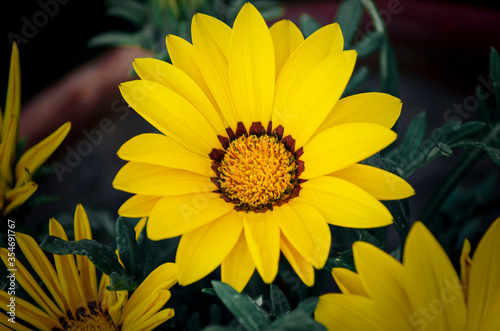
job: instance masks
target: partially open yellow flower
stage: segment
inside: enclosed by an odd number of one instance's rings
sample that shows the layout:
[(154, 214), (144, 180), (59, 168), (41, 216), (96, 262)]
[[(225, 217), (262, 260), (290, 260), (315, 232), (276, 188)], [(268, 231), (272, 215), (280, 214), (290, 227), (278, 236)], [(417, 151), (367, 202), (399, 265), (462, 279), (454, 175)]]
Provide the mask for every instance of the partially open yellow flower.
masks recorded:
[[(0, 323), (15, 330), (29, 330), (35, 328), (39, 330), (151, 330), (174, 315), (173, 309), (165, 309), (161, 310), (170, 297), (170, 289), (176, 282), (176, 266), (172, 263), (166, 263), (156, 268), (139, 286), (129, 298), (127, 291), (110, 291), (105, 289), (110, 283), (110, 277), (103, 274), (98, 288), (97, 283), (96, 268), (87, 257), (79, 255), (53, 255), (55, 269), (45, 254), (32, 237), (21, 233), (15, 233), (18, 246), (37, 275), (31, 275), (27, 270), (8, 249), (0, 248), (0, 255), (8, 269), (12, 270), (13, 278), (31, 297), (35, 305), (18, 297), (11, 292), (0, 291), (0, 300), (1, 306)], [(75, 240), (92, 239), (88, 218), (82, 206), (78, 205), (75, 212), (74, 225)], [(67, 240), (66, 232), (55, 219), (50, 219), (50, 235)], [(38, 277), (43, 284), (42, 288), (34, 277)], [(12, 301), (14, 309), (11, 311)]]
[(500, 217), (490, 227), (478, 244), (472, 259), (467, 256), (470, 251), (470, 244), (466, 241), (461, 260), (461, 282), (452, 264), (443, 249), (427, 228), (421, 222), (416, 222), (410, 231), (405, 246), (402, 264), (388, 254), (369, 243), (357, 242), (353, 245), (354, 259), (357, 273), (341, 268), (334, 268), (332, 274), (343, 294), (326, 294), (321, 296), (315, 312), (315, 318), (330, 330), (383, 330), (490, 331), (500, 330), (500, 319), (498, 315), (500, 311)]
[(20, 113), (20, 96), (21, 90), (19, 52), (16, 44), (14, 42), (12, 50), (9, 79), (5, 110), (4, 115), (0, 110), (0, 215), (5, 216), (15, 208), (23, 204), (37, 189), (37, 184), (31, 180), (32, 174), (39, 168), (61, 143), (69, 132), (71, 126), (69, 122), (65, 123), (53, 133), (42, 141), (25, 152), (14, 165), (16, 158), (16, 148), (18, 141), (18, 132)]
[(176, 258), (179, 282), (183, 286), (199, 280), (221, 265), (222, 280), (241, 292), (256, 268), (265, 283), (272, 283), (277, 273), (281, 251), (304, 283), (311, 287), (314, 282), (314, 268), (322, 268), (327, 259), (331, 243), (329, 224), (357, 228), (372, 228), (392, 224), (392, 216), (379, 200), (401, 199), (412, 195), (414, 191), (404, 180), (390, 173), (358, 162), (380, 151), (396, 139), (396, 134), (390, 129), (400, 115), (401, 100), (383, 93), (364, 93), (339, 100), (354, 68), (356, 51), (343, 51), (343, 38), (338, 24), (330, 24), (320, 29), (305, 40), (297, 27), (288, 20), (279, 21), (269, 28), (255, 7), (247, 2), (241, 9), (232, 28), (212, 17), (201, 14), (195, 15), (192, 22), (193, 45), (177, 36), (167, 36), (166, 43), (173, 65), (154, 59), (136, 59), (133, 66), (141, 79), (121, 84), (120, 90), (127, 103), (162, 133), (144, 134), (133, 138), (122, 146), (117, 155), (129, 162), (119, 171), (113, 183), (115, 188), (135, 194), (119, 210), (119, 215), (131, 217), (149, 217), (147, 228), (149, 238), (156, 240), (181, 236)]

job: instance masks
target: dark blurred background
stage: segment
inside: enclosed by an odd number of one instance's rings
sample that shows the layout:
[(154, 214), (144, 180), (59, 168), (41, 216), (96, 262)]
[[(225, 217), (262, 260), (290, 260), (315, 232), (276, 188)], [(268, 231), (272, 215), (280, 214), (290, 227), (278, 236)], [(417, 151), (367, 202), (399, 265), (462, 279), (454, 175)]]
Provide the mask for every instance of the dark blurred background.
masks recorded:
[[(0, 70), (0, 95), (5, 95), (12, 39), (18, 41), (21, 61), (23, 113), (30, 113), (22, 118), (21, 134), (28, 137), (28, 145), (32, 145), (42, 137), (43, 130), (35, 131), (35, 127), (42, 127), (50, 132), (69, 119), (73, 120), (73, 128), (68, 138), (48, 164), (68, 164), (68, 160), (74, 161), (69, 172), (59, 168), (59, 174), (51, 174), (40, 181), (39, 194), (60, 195), (59, 200), (35, 208), (26, 216), (28, 221), (35, 226), (64, 211), (72, 213), (77, 203), (82, 203), (92, 209), (105, 211), (111, 219), (116, 218), (116, 210), (130, 195), (113, 189), (111, 183), (116, 173), (124, 163), (116, 155), (116, 151), (126, 140), (140, 133), (153, 131), (152, 127), (132, 111), (128, 111), (118, 92), (117, 83), (130, 79), (128, 70), (134, 57), (148, 55), (140, 50), (115, 51), (104, 48), (88, 48), (87, 41), (92, 37), (108, 30), (129, 30), (133, 28), (120, 19), (107, 16), (104, 1), (43, 0), (39, 1), (10, 1), (3, 15)], [(412, 117), (423, 111), (427, 112), (429, 134), (448, 120), (445, 116), (447, 110), (463, 103), (468, 96), (474, 95), (475, 87), (488, 79), (490, 46), (500, 49), (500, 3), (488, 1), (420, 1), (402, 0), (376, 1), (379, 10), (390, 15), (384, 17), (399, 62), (401, 98), (404, 104), (399, 126), (401, 135)], [(457, 154), (448, 159), (442, 157), (414, 173), (408, 180), (416, 188), (417, 195), (410, 200), (413, 221), (417, 218), (422, 207), (445, 174), (457, 159)], [(317, 18), (322, 24), (332, 23), (339, 1), (284, 1), (285, 17), (297, 23), (300, 13), (307, 13)], [(469, 186), (482, 181), (499, 169), (485, 156), (466, 179)], [(82, 141), (90, 141), (88, 135), (103, 124), (108, 122), (110, 132), (97, 135), (87, 155), (78, 160), (70, 155)], [(74, 97), (64, 101), (65, 106), (55, 117), (50, 103), (45, 103), (45, 97), (68, 99), (58, 91), (73, 93)], [(375, 55), (362, 61), (373, 68), (369, 81), (376, 86), (378, 82), (377, 59)], [(483, 216), (491, 222), (500, 212), (499, 208), (485, 211)], [(477, 111), (467, 114), (463, 121), (478, 120)], [(398, 14), (390, 14), (388, 7), (396, 5)], [(100, 84), (108, 84), (96, 90), (89, 88)], [(106, 95), (97, 102), (96, 93)]]

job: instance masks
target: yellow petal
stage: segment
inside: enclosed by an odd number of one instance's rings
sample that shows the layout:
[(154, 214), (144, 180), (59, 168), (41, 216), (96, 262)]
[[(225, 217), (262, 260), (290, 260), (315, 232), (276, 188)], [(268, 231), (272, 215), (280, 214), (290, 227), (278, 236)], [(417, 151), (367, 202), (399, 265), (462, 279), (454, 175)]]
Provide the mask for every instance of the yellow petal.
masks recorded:
[(177, 195), (200, 192), (208, 192), (217, 190), (217, 187), (211, 182), (209, 177), (200, 175), (189, 171), (167, 168), (150, 164), (134, 162), (129, 162), (120, 169), (113, 182), (113, 187), (119, 190), (142, 195), (158, 196), (173, 195)]
[(16, 240), (24, 254), (31, 267), (40, 278), (49, 291), (52, 297), (58, 305), (61, 311), (67, 312), (69, 308), (66, 299), (63, 294), (61, 285), (57, 274), (53, 266), (44, 253), (33, 238), (25, 234), (20, 233), (16, 233)]
[[(1, 141), (5, 140), (6, 135), (9, 130), (8, 128), (11, 117), (15, 123), (13, 136), (17, 138), (17, 133), (20, 114), (21, 90), (21, 77), (20, 70), (19, 51), (16, 43), (13, 43), (11, 55), (8, 86), (4, 117), (3, 125), (1, 132)], [(14, 149), (16, 143), (15, 141), (8, 147)]]
[[(174, 316), (175, 314), (174, 309), (167, 308), (157, 312), (153, 315), (146, 318), (144, 317), (140, 320), (137, 321), (129, 326), (124, 324), (122, 327), (122, 330), (128, 330), (126, 329), (135, 330), (145, 330), (143, 331), (154, 330), (158, 326)], [(165, 299), (160, 297), (160, 302)]]
[(344, 179), (360, 187), (379, 200), (397, 200), (407, 198), (415, 194), (414, 189), (402, 178), (387, 171), (371, 166), (360, 164), (354, 164), (345, 168), (330, 174), (332, 176)]
[(138, 241), (141, 233), (145, 226), (146, 226), (147, 222), (147, 217), (142, 217), (136, 225), (135, 224), (134, 230), (136, 234), (136, 241)]
[(337, 285), (342, 292), (342, 293), (347, 294), (359, 295), (361, 296), (368, 297), (368, 295), (358, 274), (348, 269), (344, 268), (332, 268), (332, 275)]
[(25, 168), (32, 174), (36, 171), (59, 146), (67, 135), (71, 127), (70, 122), (66, 122), (49, 136), (31, 148), (22, 155), (16, 166), (16, 182), (19, 184), (23, 179), (23, 174)]
[[(291, 96), (287, 93), (297, 92), (297, 86), (301, 85), (304, 78), (308, 76), (312, 67), (329, 55), (342, 51), (343, 47), (343, 37), (339, 25), (335, 23), (323, 27), (319, 29), (298, 46), (285, 63), (282, 68), (276, 82), (276, 98), (275, 103), (282, 104)], [(288, 121), (293, 120), (293, 118), (287, 118), (282, 115), (284, 109), (275, 109), (272, 116), (273, 126), (283, 125), (285, 128)]]
[(345, 123), (354, 122), (369, 122), (379, 124), (389, 128), (393, 127), (400, 115), (402, 106), (401, 100), (388, 94), (375, 92), (357, 94), (340, 99), (334, 107), (318, 130), (319, 133), (333, 126)]
[(304, 147), (304, 153), (301, 157), (305, 164), (305, 169), (300, 177), (308, 179), (324, 175), (344, 168), (360, 161), (376, 153), (386, 147), (396, 139), (397, 135), (392, 131), (378, 124), (366, 123), (347, 123), (333, 127), (314, 136)]
[(7, 192), (5, 197), (10, 203), (5, 207), (4, 212), (4, 216), (10, 212), (17, 207), (23, 204), (28, 198), (32, 196), (37, 189), (38, 185), (32, 181), (20, 186), (15, 188)]
[(171, 168), (191, 171), (201, 175), (210, 176), (214, 175), (211, 165), (211, 159), (207, 156), (201, 156), (190, 151), (170, 137), (160, 134), (149, 133), (147, 134), (141, 134), (132, 138), (123, 144), (117, 153), (119, 157), (127, 161), (133, 161), (167, 167)]
[[(95, 266), (86, 256), (80, 255), (76, 255), (76, 260), (81, 282), (84, 292), (86, 298), (93, 300), (97, 300), (97, 287), (96, 270)], [(74, 220), (74, 231), (75, 241), (87, 239), (92, 239), (92, 235), (88, 217), (82, 205), (78, 204), (75, 211)]]
[(328, 223), (339, 226), (355, 228), (370, 228), (388, 225), (392, 223), (392, 216), (385, 206), (366, 192), (355, 185), (342, 179), (326, 176), (313, 179), (301, 184), (302, 189), (295, 200), (310, 204), (320, 211), (323, 215)]
[(2, 133), (4, 136), (0, 142), (0, 172), (3, 176), (2, 180), (9, 186), (12, 186), (13, 182), (12, 165), (14, 161), (15, 153), (15, 146), (17, 138), (17, 125), (16, 118), (11, 117), (9, 118), (5, 118), (6, 127)]
[(470, 258), (471, 246), (470, 242), (465, 238), (462, 249), (460, 259), (460, 275), (462, 286), (463, 287), (465, 300), (467, 301), (468, 297), (470, 271), (472, 264), (472, 259)]
[[(3, 324), (5, 330), (13, 330), (8, 326), (12, 326), (12, 322), (10, 320), (9, 322), (10, 316), (4, 314), (0, 314), (0, 328)], [(32, 331), (32, 329), (17, 323), (15, 327), (15, 330), (18, 331)], [(0, 122), (0, 130), (1, 128), (1, 120)], [(1, 116), (1, 110), (0, 112), (0, 118)]]
[(281, 20), (273, 24), (269, 30), (270, 31), (273, 42), (275, 54), (275, 64), (276, 78), (278, 77), (281, 70), (283, 66), (293, 52), (304, 40), (302, 33), (298, 27), (294, 23), (289, 20)]
[(133, 218), (144, 217), (149, 215), (156, 204), (161, 198), (160, 196), (151, 196), (139, 195), (135, 195), (130, 198), (119, 208), (118, 213), (120, 216)]
[[(81, 284), (74, 256), (72, 255), (57, 255), (53, 255), (59, 280), (63, 294), (69, 306), (71, 312), (75, 314), (78, 309), (84, 307), (87, 309), (87, 300)], [(61, 225), (56, 220), (52, 218), (49, 223), (49, 234), (60, 238), (64, 240), (68, 240), (65, 232)]]
[(466, 307), (460, 281), (454, 268), (444, 250), (426, 227), (420, 222), (416, 222), (410, 230), (404, 249), (403, 260), (405, 272), (405, 286), (414, 313), (410, 316), (410, 322), (412, 326), (428, 327), (429, 330), (464, 330), (466, 321)]
[(123, 329), (134, 330), (142, 330), (146, 328), (144, 326), (147, 321), (162, 308), (171, 297), (170, 291), (164, 290), (160, 290), (153, 293), (153, 295), (145, 300), (146, 301), (141, 302), (141, 306), (135, 306), (131, 313), (124, 315), (125, 316), (123, 324)]
[[(23, 288), (42, 310), (54, 320), (59, 320), (60, 317), (64, 317), (66, 316), (65, 312), (62, 312), (56, 304), (47, 295), (34, 278), (18, 259), (15, 258), (10, 251), (5, 248), (0, 248), (0, 252), (1, 258), (8, 269), (18, 269), (12, 272), (15, 276), (15, 281)], [(9, 257), (15, 259), (15, 264), (11, 265), (12, 261), (9, 261)], [(9, 282), (14, 278), (6, 278)]]
[(249, 251), (244, 232), (242, 232), (234, 247), (231, 251), (221, 263), (221, 281), (228, 284), (239, 292), (242, 292), (256, 269)]
[(127, 302), (126, 306), (123, 309), (123, 315), (126, 316), (130, 315), (134, 311), (140, 311), (144, 312), (145, 307), (141, 306), (143, 302), (151, 300), (159, 290), (169, 290), (177, 281), (177, 265), (173, 263), (164, 263), (151, 272), (148, 276), (139, 286), (134, 292)]
[(178, 236), (195, 229), (216, 219), (233, 210), (234, 206), (232, 203), (227, 203), (220, 198), (219, 194), (209, 192), (201, 193), (190, 194), (179, 196), (167, 196), (158, 201), (151, 213), (147, 225), (148, 237), (153, 240), (159, 240)]
[(231, 91), (229, 83), (228, 59), (231, 36), (231, 28), (219, 20), (210, 16), (202, 14), (195, 14), (192, 21), (192, 34), (193, 44), (197, 57), (198, 63), (204, 78), (208, 85), (226, 121), (231, 128), (235, 128), (238, 122), (238, 118), (235, 106), (232, 97)]
[(404, 330), (399, 328), (388, 328), (390, 322), (384, 319), (380, 312), (380, 308), (370, 299), (365, 296), (337, 294), (326, 294), (321, 296), (314, 313), (314, 317), (317, 321), (325, 326), (329, 330), (357, 331), (362, 330), (378, 331), (397, 330)]
[(193, 283), (201, 279), (217, 268), (233, 248), (238, 240), (243, 229), (243, 213), (238, 212), (236, 213), (228, 213), (218, 219), (187, 233), (183, 234), (178, 246), (176, 256), (176, 263), (178, 267), (178, 274), (179, 284), (183, 286)]
[(279, 225), (281, 231), (285, 236), (293, 247), (296, 250), (309, 262), (316, 268), (319, 269), (325, 265), (330, 250), (331, 242), (331, 235), (329, 227), (325, 219), (321, 213), (311, 205), (291, 202), (275, 208), (269, 216), (275, 219)]
[(397, 325), (406, 325), (406, 329), (411, 329), (408, 317), (412, 314), (412, 309), (408, 300), (405, 290), (403, 265), (391, 256), (373, 245), (365, 242), (358, 241), (353, 244), (353, 248), (354, 260), (357, 272), (366, 291), (369, 297), (386, 310), (391, 311), (391, 315)]
[(315, 277), (313, 265), (305, 258), (301, 255), (282, 233), (280, 243), (280, 248), (286, 258), (290, 264), (301, 280), (305, 285), (310, 287), (314, 285), (314, 279)]
[(195, 53), (194, 46), (184, 39), (174, 35), (166, 35), (166, 44), (170, 58), (171, 58), (173, 65), (180, 69), (193, 79), (200, 88), (204, 91), (205, 95), (209, 98), (216, 110), (220, 113), (219, 107), (202, 73), (198, 64), (197, 54)]
[(244, 215), (244, 231), (249, 250), (257, 270), (265, 283), (272, 283), (278, 271), (279, 258), (280, 254), (280, 233), (279, 226), (275, 219), (268, 216), (269, 211), (265, 213), (255, 213), (251, 212)]
[(292, 90), (281, 89), (279, 84), (276, 91), (276, 97), (274, 115), (287, 120), (281, 122), (285, 129), (285, 135), (291, 134), (295, 141), (296, 148), (300, 148), (308, 141), (324, 120), (341, 96), (352, 73), (357, 55), (355, 51), (347, 51), (336, 53), (323, 59), (312, 67), (308, 73), (299, 83), (294, 85)]
[(153, 81), (162, 84), (188, 101), (198, 110), (212, 127), (215, 133), (219, 135), (225, 135), (226, 133), (222, 120), (211, 102), (201, 88), (184, 72), (180, 69), (164, 61), (151, 58), (140, 58), (134, 60), (134, 69), (142, 80)]
[[(56, 328), (62, 329), (61, 325), (57, 319), (52, 318), (40, 309), (28, 302), (24, 300), (19, 297), (15, 297), (15, 314), (16, 320), (21, 320), (26, 322), (34, 326), (38, 330), (46, 331), (50, 331)], [(0, 304), (4, 310), (10, 302), (11, 297), (8, 293), (4, 291), (0, 291)]]
[(467, 325), (467, 330), (495, 330), (489, 326), (498, 325), (498, 314), (500, 306), (500, 300), (498, 299), (500, 294), (500, 240), (500, 218), (497, 218), (489, 228), (480, 241), (474, 253), (472, 260), (472, 265), (470, 271), (467, 308), (467, 314), (468, 318)]
[(229, 81), (235, 106), (245, 127), (249, 128), (253, 122), (260, 122), (266, 127), (271, 118), (272, 108), (274, 99), (275, 77), (275, 60), (273, 42), (266, 23), (257, 9), (247, 2), (242, 8), (236, 18), (233, 26), (229, 56)]
[(210, 125), (200, 112), (188, 101), (175, 92), (160, 84), (154, 82), (141, 80), (137, 80), (120, 84), (120, 91), (126, 102), (138, 113), (151, 124), (164, 134), (169, 136), (190, 150), (204, 156), (208, 155), (212, 149), (221, 147), (216, 134)]

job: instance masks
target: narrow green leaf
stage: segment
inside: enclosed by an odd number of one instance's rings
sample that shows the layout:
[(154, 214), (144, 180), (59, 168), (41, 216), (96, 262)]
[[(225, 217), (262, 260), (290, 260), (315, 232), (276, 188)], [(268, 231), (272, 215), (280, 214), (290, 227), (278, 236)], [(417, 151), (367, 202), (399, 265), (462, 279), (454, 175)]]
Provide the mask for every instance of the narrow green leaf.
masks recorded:
[(119, 254), (120, 258), (126, 269), (129, 274), (133, 275), (137, 275), (141, 272), (143, 268), (143, 264), (142, 262), (143, 258), (137, 242), (135, 236), (135, 230), (126, 220), (121, 217), (119, 217), (116, 222), (116, 239), (117, 247)]
[(335, 256), (331, 257), (328, 258), (326, 263), (324, 267), (325, 270), (330, 271), (334, 268), (339, 267), (345, 268), (351, 270), (351, 271), (355, 271), (354, 261), (353, 257), (352, 248), (347, 250), (339, 253)]
[(301, 331), (305, 330), (312, 331), (326, 331), (327, 329), (322, 325), (314, 320), (311, 315), (301, 310), (295, 310), (295, 311), (274, 321), (269, 327), (264, 330), (269, 331), (275, 331), (279, 330), (288, 331)]
[(385, 249), (386, 245), (386, 243), (377, 238), (373, 235), (367, 230), (363, 229), (358, 229), (359, 237), (359, 241), (362, 241), (367, 242), (383, 250)]
[(291, 307), (286, 297), (279, 287), (273, 284), (271, 284), (270, 289), (270, 295), (273, 311), (275, 316), (278, 317), (290, 313), (291, 309)]
[(365, 35), (355, 44), (353, 49), (357, 51), (358, 55), (358, 58), (362, 58), (366, 57), (370, 55), (379, 49), (384, 41), (386, 35), (382, 32), (376, 31), (370, 31)]
[(475, 94), (479, 102), (478, 108), (481, 121), (485, 122), (489, 128), (493, 125), (493, 114), (492, 107), (489, 106), (488, 103), (491, 99), (490, 100), (490, 95), (485, 89), (482, 85), (480, 85), (476, 87), (476, 89)]
[(399, 98), (399, 73), (397, 59), (392, 46), (387, 36), (383, 41), (381, 46), (380, 53), (380, 57), (379, 61), (381, 81), (381, 91), (392, 95)]
[(405, 239), (410, 229), (410, 210), (409, 203), (408, 199), (401, 200), (383, 201), (383, 204), (387, 207), (394, 219), (394, 226), (400, 235), (402, 240)]
[(136, 288), (136, 284), (129, 279), (120, 263), (114, 250), (107, 246), (96, 241), (87, 239), (76, 241), (67, 241), (54, 236), (48, 236), (39, 246), (46, 251), (53, 254), (60, 255), (75, 254), (87, 256), (92, 263), (102, 272), (110, 276), (111, 282), (111, 286), (113, 289), (128, 290), (133, 290)]
[(437, 146), (441, 152), (442, 155), (448, 157), (450, 157), (452, 154), (453, 153), (451, 148), (446, 144), (441, 142), (437, 142)]
[(399, 148), (400, 154), (404, 159), (408, 159), (412, 152), (418, 149), (422, 142), (425, 133), (426, 125), (426, 112), (421, 112), (413, 118), (408, 126)]
[(257, 331), (270, 324), (270, 319), (268, 313), (258, 306), (248, 295), (239, 293), (230, 286), (219, 281), (212, 281), (212, 285), (218, 296), (224, 304), (231, 312), (245, 329), (250, 331), (254, 330)]
[(204, 288), (203, 287), (202, 292), (205, 293), (212, 295), (217, 295), (217, 294), (213, 288)]
[(362, 3), (358, 0), (343, 0), (340, 4), (334, 20), (340, 25), (343, 34), (344, 40), (344, 48), (346, 48), (353, 43), (359, 25), (362, 17), (363, 11), (363, 7)]
[[(492, 46), (490, 53), (490, 71), (493, 83), (495, 94), (497, 107), (499, 111), (500, 112), (500, 56), (498, 52)], [(500, 121), (500, 113), (498, 114), (498, 118)]]
[(313, 17), (307, 14), (301, 14), (300, 18), (299, 19), (299, 27), (303, 34), (304, 38), (308, 37), (317, 30), (321, 27), (321, 24)]
[(313, 314), (319, 301), (319, 297), (310, 297), (300, 302), (296, 309), (295, 308), (294, 312), (298, 312), (301, 311), (309, 315)]

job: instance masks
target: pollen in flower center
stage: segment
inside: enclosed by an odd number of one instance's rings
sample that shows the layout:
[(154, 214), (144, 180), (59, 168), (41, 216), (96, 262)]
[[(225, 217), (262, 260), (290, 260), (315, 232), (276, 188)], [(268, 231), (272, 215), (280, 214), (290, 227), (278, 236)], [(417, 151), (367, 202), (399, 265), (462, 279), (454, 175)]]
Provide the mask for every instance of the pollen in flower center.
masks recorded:
[(246, 210), (269, 209), (276, 203), (287, 197), (294, 188), (295, 171), (297, 167), (294, 155), (285, 147), (283, 143), (274, 136), (265, 135), (259, 136), (251, 135), (249, 136), (242, 136), (232, 141), (227, 149), (218, 169), (220, 187), (222, 192), (239, 207)]
[(112, 331), (116, 331), (117, 329), (114, 324), (109, 315), (98, 310), (94, 310), (93, 314), (89, 314), (84, 316), (79, 316), (78, 320), (70, 319), (65, 319), (63, 323), (65, 326), (64, 330), (79, 331), (88, 331), (95, 330)]

